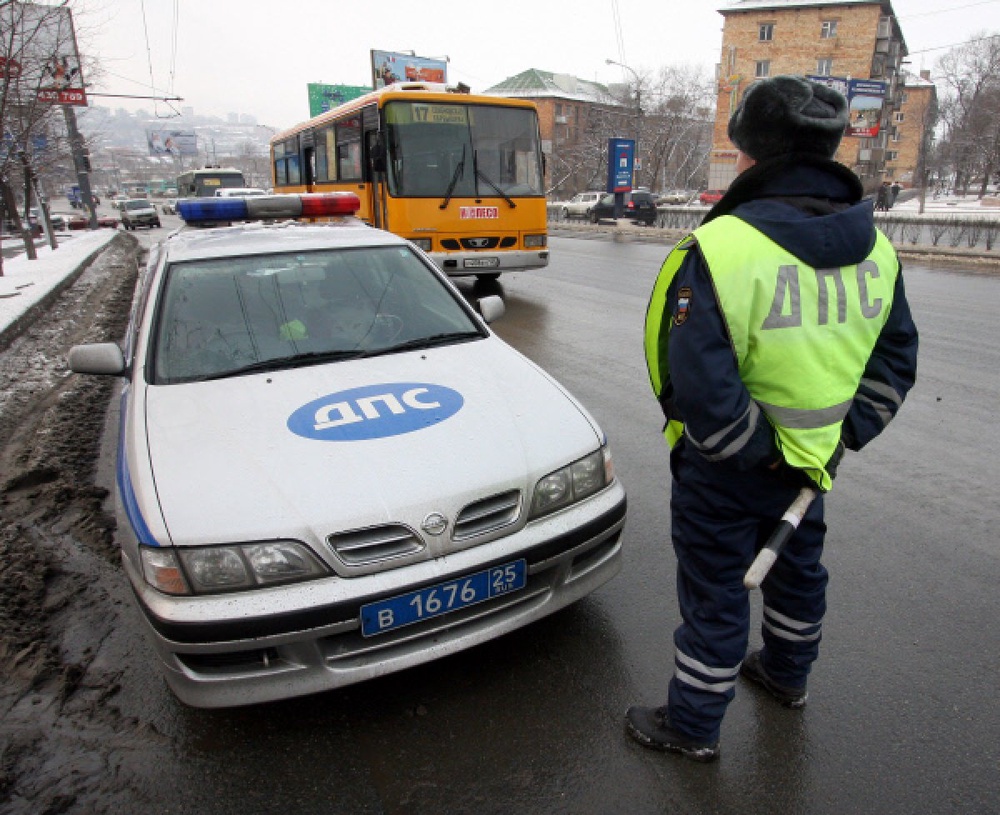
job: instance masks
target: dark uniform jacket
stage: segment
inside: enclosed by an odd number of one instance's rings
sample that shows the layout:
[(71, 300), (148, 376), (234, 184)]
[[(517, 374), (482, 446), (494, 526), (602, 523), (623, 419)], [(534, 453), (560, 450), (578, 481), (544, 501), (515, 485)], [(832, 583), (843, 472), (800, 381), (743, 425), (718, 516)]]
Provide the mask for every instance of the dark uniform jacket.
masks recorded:
[[(678, 290), (684, 286), (691, 290), (683, 331), (672, 331), (669, 341), (670, 385), (664, 388), (661, 401), (666, 416), (685, 422), (685, 433), (697, 442), (706, 457), (728, 452), (721, 462), (740, 471), (779, 460), (774, 432), (763, 413), (748, 412), (750, 397), (738, 374), (737, 361), (703, 259), (697, 251), (690, 251), (667, 292), (668, 308), (676, 307)], [(727, 213), (746, 221), (810, 266), (818, 269), (854, 265), (866, 258), (874, 246), (875, 230), (871, 201), (863, 201), (860, 180), (843, 165), (817, 157), (798, 155), (763, 161), (741, 174), (706, 216), (705, 223)], [(897, 280), (890, 314), (867, 364), (863, 379), (842, 427), (842, 439), (847, 449), (858, 450), (879, 434), (893, 417), (915, 380), (918, 340), (900, 275)], [(757, 415), (757, 426), (744, 444), (733, 447), (732, 442), (746, 433), (750, 415)]]

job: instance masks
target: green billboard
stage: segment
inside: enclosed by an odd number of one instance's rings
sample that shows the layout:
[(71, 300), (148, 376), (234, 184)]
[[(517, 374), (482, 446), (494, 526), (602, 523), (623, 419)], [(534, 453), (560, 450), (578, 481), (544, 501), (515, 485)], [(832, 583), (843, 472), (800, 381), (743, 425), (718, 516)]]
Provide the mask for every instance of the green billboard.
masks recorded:
[(372, 87), (364, 86), (331, 85), (308, 83), (309, 111), (310, 117), (314, 117), (343, 103), (359, 97), (372, 91)]

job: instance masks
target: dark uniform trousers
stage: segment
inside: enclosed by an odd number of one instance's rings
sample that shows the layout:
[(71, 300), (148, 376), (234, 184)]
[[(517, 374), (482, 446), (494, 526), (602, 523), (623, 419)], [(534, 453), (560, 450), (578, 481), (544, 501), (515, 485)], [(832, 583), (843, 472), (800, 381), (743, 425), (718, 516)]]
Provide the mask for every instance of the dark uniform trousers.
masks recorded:
[[(785, 476), (762, 467), (744, 472), (706, 461), (683, 438), (670, 454), (673, 479), (671, 498), (672, 540), (677, 560), (677, 594), (683, 623), (675, 631), (675, 673), (668, 690), (672, 725), (681, 732), (702, 740), (717, 740), (726, 708), (735, 695), (736, 674), (748, 647), (750, 616), (749, 591), (742, 585), (745, 572), (800, 489)], [(828, 575), (820, 560), (826, 528), (823, 518), (823, 497), (819, 494), (761, 586), (764, 602), (762, 629), (767, 672), (778, 684), (803, 688), (812, 663), (817, 659)]]

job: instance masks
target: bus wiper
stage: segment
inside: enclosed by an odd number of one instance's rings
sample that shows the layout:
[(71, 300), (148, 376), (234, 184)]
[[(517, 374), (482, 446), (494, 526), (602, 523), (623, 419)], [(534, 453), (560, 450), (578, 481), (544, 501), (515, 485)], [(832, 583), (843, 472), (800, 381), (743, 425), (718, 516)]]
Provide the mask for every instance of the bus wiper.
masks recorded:
[(508, 203), (511, 208), (515, 208), (516, 204), (503, 190), (479, 169), (478, 164), (477, 155), (478, 151), (473, 151), (473, 163), (475, 175), (487, 184)]
[(439, 209), (446, 209), (451, 200), (454, 189), (458, 181), (464, 170), (465, 158), (465, 145), (463, 145), (462, 154), (460, 161), (457, 165), (446, 191), (443, 202), (439, 205)]
[(313, 364), (359, 358), (367, 355), (366, 351), (355, 349), (348, 350), (317, 352), (310, 352), (260, 361), (229, 370), (194, 378), (190, 381), (200, 382), (222, 379), (273, 370), (281, 370), (295, 368)]
[(484, 336), (479, 330), (442, 333), (412, 339), (383, 349), (379, 349), (368, 352), (366, 356), (370, 357), (410, 350), (422, 349), (440, 346), (473, 339), (480, 339)]

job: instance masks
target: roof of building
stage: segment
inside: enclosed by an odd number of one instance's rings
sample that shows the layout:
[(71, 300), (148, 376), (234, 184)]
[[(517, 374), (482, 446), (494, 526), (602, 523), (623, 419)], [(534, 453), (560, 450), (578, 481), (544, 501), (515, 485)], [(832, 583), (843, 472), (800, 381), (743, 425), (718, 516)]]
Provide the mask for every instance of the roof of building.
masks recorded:
[(766, 10), (778, 10), (786, 8), (827, 6), (862, 5), (890, 5), (889, 0), (731, 0), (716, 10), (723, 14), (743, 11)]
[(614, 101), (606, 86), (566, 74), (558, 74), (537, 69), (528, 69), (485, 90), (483, 94), (511, 97), (538, 98), (550, 98), (554, 97), (574, 101), (607, 103)]

